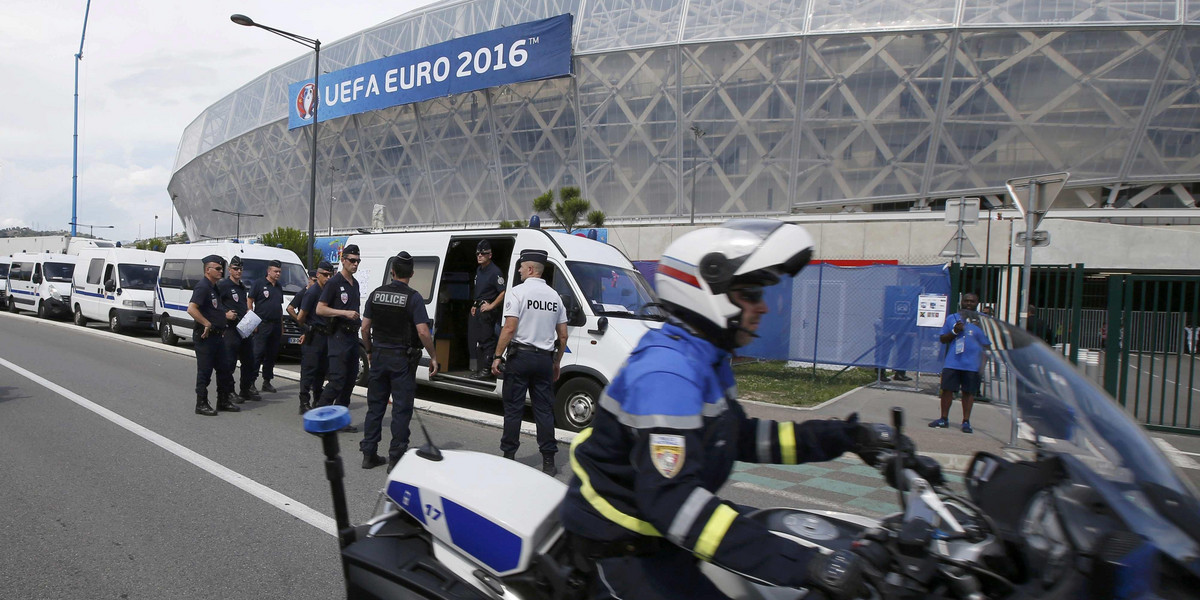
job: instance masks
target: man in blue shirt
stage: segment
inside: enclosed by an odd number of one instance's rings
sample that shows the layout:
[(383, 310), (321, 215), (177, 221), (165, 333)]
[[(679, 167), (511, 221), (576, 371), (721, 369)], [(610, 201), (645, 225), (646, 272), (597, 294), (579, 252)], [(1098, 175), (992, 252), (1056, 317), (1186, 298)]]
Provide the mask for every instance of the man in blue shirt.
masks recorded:
[(249, 308), (262, 319), (254, 334), (254, 357), (256, 369), (261, 368), (263, 383), (261, 389), (265, 392), (276, 393), (277, 389), (271, 384), (274, 374), (273, 370), (280, 347), (283, 310), (282, 306), (283, 290), (279, 283), (282, 271), (282, 263), (277, 260), (271, 260), (268, 265), (266, 275), (254, 283), (249, 296)]
[[(318, 407), (334, 404), (348, 407), (359, 370), (359, 329), (361, 325), (359, 284), (354, 276), (361, 261), (359, 247), (352, 244), (342, 249), (341, 256), (341, 270), (330, 278), (323, 289), (315, 311), (317, 315), (327, 320), (328, 381), (319, 400)], [(354, 433), (359, 430), (356, 426), (348, 425), (340, 431)]]
[(941, 392), (940, 399), (941, 417), (929, 423), (930, 427), (948, 428), (948, 416), (955, 392), (961, 391), (963, 418), (961, 428), (964, 433), (973, 433), (970, 416), (974, 400), (980, 389), (980, 372), (983, 356), (983, 348), (991, 346), (990, 340), (979, 326), (979, 315), (975, 311), (979, 302), (978, 296), (968, 292), (962, 298), (960, 312), (948, 316), (941, 331), (940, 342), (947, 345), (945, 360), (941, 377)]

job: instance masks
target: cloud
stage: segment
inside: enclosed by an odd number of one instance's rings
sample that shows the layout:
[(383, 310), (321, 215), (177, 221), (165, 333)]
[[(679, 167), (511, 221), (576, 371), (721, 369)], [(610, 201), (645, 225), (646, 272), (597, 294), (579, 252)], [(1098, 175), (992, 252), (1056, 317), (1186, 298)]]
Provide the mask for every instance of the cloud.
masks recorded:
[[(171, 209), (167, 186), (183, 130), (207, 107), (269, 70), (308, 52), (305, 48), (261, 30), (237, 26), (229, 21), (229, 14), (242, 13), (280, 29), (320, 38), (326, 44), (426, 4), (427, 0), (382, 3), (371, 0), (343, 0), (335, 6), (310, 0), (284, 5), (266, 0), (214, 0), (200, 4), (139, 0), (115, 3), (92, 3), (80, 72), (78, 222), (113, 225), (112, 238), (127, 239), (152, 234), (155, 214), (159, 215), (160, 233), (170, 231), (166, 221)], [(74, 74), (86, 0), (60, 1), (7, 0), (0, 4), (0, 52), (5, 58), (6, 92), (0, 96), (0, 113), (6, 116), (0, 131), (0, 222), (66, 229), (71, 218), (72, 150)]]

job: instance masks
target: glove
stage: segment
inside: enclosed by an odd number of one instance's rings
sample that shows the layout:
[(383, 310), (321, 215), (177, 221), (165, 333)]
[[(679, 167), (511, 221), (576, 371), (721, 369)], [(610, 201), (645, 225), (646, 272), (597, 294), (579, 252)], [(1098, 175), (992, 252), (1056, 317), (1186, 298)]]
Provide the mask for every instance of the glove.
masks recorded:
[[(916, 455), (906, 455), (900, 468), (913, 470), (931, 485), (937, 487), (945, 484), (941, 466), (935, 459), (926, 456)], [(888, 460), (885, 465), (884, 476), (889, 486), (899, 489), (899, 481), (894, 460)]]
[(895, 430), (886, 424), (878, 423), (859, 423), (857, 413), (852, 413), (846, 421), (853, 439), (853, 443), (850, 450), (856, 454), (867, 464), (874, 467), (880, 464), (881, 455), (888, 451), (898, 448), (907, 449), (913, 447), (912, 442), (905, 436), (897, 436)]
[(852, 552), (845, 549), (829, 554), (822, 554), (809, 561), (808, 575), (809, 587), (819, 593), (805, 597), (824, 598), (831, 600), (851, 600), (865, 596), (867, 591), (863, 579), (864, 560)]

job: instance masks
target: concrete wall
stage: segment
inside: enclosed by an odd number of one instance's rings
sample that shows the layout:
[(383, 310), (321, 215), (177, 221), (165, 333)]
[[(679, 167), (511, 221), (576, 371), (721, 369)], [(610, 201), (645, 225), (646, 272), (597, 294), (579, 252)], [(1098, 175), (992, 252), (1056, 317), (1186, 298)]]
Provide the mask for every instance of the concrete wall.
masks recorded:
[[(1184, 228), (1119, 225), (1089, 221), (1046, 218), (1038, 228), (1050, 233), (1050, 245), (1033, 250), (1033, 264), (1065, 264), (1084, 263), (1088, 268), (1116, 270), (1200, 270), (1200, 231)], [(902, 264), (940, 264), (951, 260), (938, 255), (951, 239), (956, 229), (939, 219), (907, 220), (839, 220), (824, 219), (799, 222), (815, 240), (817, 260), (895, 260)], [(1000, 218), (964, 228), (967, 235), (979, 257), (964, 259), (964, 263), (1022, 263), (1025, 248), (1009, 244), (1015, 231), (1025, 231), (1024, 221), (1014, 211), (1005, 211)], [(609, 227), (609, 243), (620, 248), (633, 260), (656, 260), (674, 239), (700, 226), (683, 225)]]

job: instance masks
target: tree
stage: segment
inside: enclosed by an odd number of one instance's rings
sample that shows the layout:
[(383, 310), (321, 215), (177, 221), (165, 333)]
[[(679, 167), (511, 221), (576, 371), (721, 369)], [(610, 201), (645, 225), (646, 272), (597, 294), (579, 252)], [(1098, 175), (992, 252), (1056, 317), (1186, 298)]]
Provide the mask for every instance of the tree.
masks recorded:
[(172, 242), (159, 238), (151, 238), (153, 239), (138, 240), (134, 242), (135, 249), (146, 250), (161, 252), (165, 251), (165, 247)]
[(499, 229), (507, 229), (520, 228), (523, 224), (519, 221), (513, 220), (515, 221), (502, 220), (499, 224)]
[(274, 231), (261, 235), (259, 242), (264, 245), (271, 246), (278, 246), (295, 252), (302, 262), (306, 264), (306, 268), (316, 268), (312, 265), (307, 265), (308, 257), (308, 239), (307, 234), (297, 229), (288, 227), (278, 227)]
[(600, 210), (591, 210), (590, 202), (582, 198), (580, 188), (571, 186), (559, 189), (559, 201), (555, 204), (553, 190), (549, 190), (533, 200), (533, 207), (536, 212), (548, 212), (553, 219), (569, 233), (575, 229), (581, 218), (586, 218), (587, 224), (593, 227), (602, 227), (605, 219), (605, 214)]

